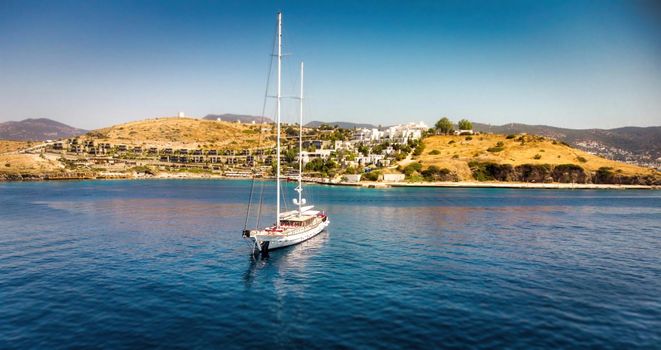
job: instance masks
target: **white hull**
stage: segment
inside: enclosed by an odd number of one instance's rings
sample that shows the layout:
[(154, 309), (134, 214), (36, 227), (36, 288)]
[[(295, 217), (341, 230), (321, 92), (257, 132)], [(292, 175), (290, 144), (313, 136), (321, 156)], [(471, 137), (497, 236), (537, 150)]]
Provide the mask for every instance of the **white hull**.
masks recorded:
[[(251, 235), (250, 239), (255, 243), (255, 248), (260, 251), (265, 247), (269, 250), (285, 247), (297, 244), (307, 240), (319, 234), (329, 225), (330, 221), (327, 219), (314, 226), (302, 228), (290, 233), (281, 235), (261, 234)], [(268, 241), (268, 246), (263, 245)]]

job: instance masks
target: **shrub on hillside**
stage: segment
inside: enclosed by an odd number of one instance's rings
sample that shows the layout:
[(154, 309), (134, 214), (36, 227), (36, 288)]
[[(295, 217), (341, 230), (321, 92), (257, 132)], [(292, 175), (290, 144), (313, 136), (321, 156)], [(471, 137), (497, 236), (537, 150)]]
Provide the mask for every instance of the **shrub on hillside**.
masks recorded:
[(425, 147), (423, 143), (419, 143), (415, 148), (413, 152), (413, 155), (416, 156), (420, 156), (424, 150)]
[(497, 142), (496, 146), (488, 148), (487, 151), (490, 152), (494, 153), (503, 151), (504, 149), (504, 144), (502, 141), (498, 141), (500, 142)]
[(596, 171), (595, 176), (595, 183), (607, 184), (610, 183), (615, 183), (615, 178), (614, 180), (615, 175), (612, 170), (614, 170), (610, 167), (601, 167)]
[(455, 174), (453, 174), (449, 169), (445, 168), (440, 168), (434, 165), (433, 165), (426, 169), (422, 171), (421, 174), (425, 180), (430, 181), (457, 181), (458, 179)]
[(584, 170), (581, 166), (574, 164), (559, 164), (561, 165), (556, 165), (553, 169), (552, 175), (554, 180), (555, 181), (563, 183), (584, 183), (588, 182), (588, 177)]
[(356, 168), (349, 166), (351, 167), (347, 167), (345, 171), (345, 174), (358, 174), (358, 170)]
[(305, 171), (315, 172), (319, 172), (325, 177), (331, 175), (334, 171), (337, 165), (333, 160), (324, 160), (320, 158), (316, 158), (309, 162), (305, 166)]
[(403, 171), (406, 176), (409, 177), (416, 172), (420, 172), (422, 166), (423, 165), (417, 162), (411, 162), (413, 163), (409, 163), (406, 167), (404, 167)]
[(150, 175), (155, 175), (155, 174), (154, 170), (147, 166), (135, 166), (130, 169), (130, 171), (137, 173), (142, 173)]
[(511, 181), (513, 173), (513, 166), (509, 164), (498, 164), (490, 162), (482, 162), (472, 161), (468, 164), (471, 170), (473, 176), (475, 180), (482, 181), (489, 181), (493, 180), (504, 181)]
[(551, 175), (552, 166), (548, 164), (523, 164), (515, 167), (515, 174), (513, 174), (512, 179), (516, 181), (541, 183), (546, 182), (553, 182), (553, 178)]
[(382, 174), (378, 171), (371, 171), (364, 174), (363, 173), (362, 179), (369, 181), (378, 181), (379, 177)]

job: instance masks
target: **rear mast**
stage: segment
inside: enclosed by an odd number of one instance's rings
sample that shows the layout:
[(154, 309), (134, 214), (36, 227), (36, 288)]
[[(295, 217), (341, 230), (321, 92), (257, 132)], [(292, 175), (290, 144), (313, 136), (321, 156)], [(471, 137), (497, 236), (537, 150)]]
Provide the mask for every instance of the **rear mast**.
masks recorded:
[(298, 200), (296, 204), (298, 205), (298, 215), (301, 216), (302, 212), (303, 201), (302, 194), (303, 189), (302, 186), (302, 134), (303, 112), (303, 101), (304, 97), (303, 93), (304, 83), (304, 64), (302, 61), (300, 64), (300, 86), (299, 109), (299, 160), (298, 183), (298, 187), (295, 189), (298, 193)]

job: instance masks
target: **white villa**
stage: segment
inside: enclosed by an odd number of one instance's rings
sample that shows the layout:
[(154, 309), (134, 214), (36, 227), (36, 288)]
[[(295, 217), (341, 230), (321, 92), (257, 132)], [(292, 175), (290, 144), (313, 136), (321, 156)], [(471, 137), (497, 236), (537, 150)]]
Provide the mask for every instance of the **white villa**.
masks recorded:
[(359, 142), (365, 142), (367, 143), (388, 141), (396, 143), (406, 143), (410, 140), (416, 140), (421, 138), (423, 132), (430, 128), (422, 121), (420, 122), (415, 122), (391, 126), (383, 130), (380, 130), (376, 128), (369, 129), (365, 128), (359, 129), (355, 131), (352, 142), (356, 143)]
[(329, 159), (330, 155), (333, 150), (327, 149), (318, 149), (313, 152), (303, 151), (301, 152), (302, 160), (302, 161), (304, 165), (316, 158), (327, 159)]

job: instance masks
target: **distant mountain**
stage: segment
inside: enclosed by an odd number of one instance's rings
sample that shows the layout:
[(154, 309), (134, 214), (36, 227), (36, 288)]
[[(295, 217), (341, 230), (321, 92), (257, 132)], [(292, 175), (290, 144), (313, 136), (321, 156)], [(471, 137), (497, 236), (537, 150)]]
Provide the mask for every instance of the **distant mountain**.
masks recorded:
[(554, 138), (567, 143), (577, 148), (611, 159), (633, 162), (643, 165), (654, 165), (659, 163), (658, 159), (661, 155), (661, 126), (645, 127), (626, 127), (611, 129), (570, 129), (539, 125), (530, 125), (513, 123), (499, 126), (477, 123), (473, 123), (474, 129), (483, 132), (488, 132), (502, 134), (511, 134), (524, 133), (541, 135)]
[(273, 123), (273, 119), (266, 117), (255, 116), (249, 115), (231, 114), (227, 113), (228, 114), (209, 114), (202, 119), (209, 120), (217, 120), (220, 118), (222, 121), (231, 122), (241, 121), (243, 123), (252, 123), (253, 121), (256, 123), (260, 123), (264, 122), (269, 123)]
[(80, 135), (86, 133), (87, 130), (80, 129), (46, 118), (41, 118), (33, 119), (32, 118), (19, 121), (12, 121), (0, 123), (0, 139), (10, 140), (31, 141), (38, 141), (50, 139), (57, 139)]
[(347, 129), (360, 128), (366, 128), (370, 129), (378, 127), (372, 124), (363, 123), (343, 122), (339, 121), (329, 122), (315, 121), (311, 121), (303, 126), (311, 128), (316, 128), (324, 124), (332, 126), (338, 125), (341, 128)]

